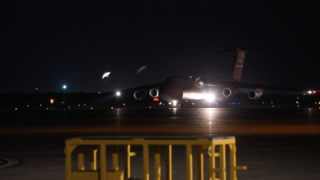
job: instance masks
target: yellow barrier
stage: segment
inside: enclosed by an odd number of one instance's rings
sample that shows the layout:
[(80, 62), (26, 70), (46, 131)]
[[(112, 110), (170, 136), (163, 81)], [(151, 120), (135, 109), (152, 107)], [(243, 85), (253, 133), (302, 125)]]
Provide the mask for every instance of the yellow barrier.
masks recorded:
[[(131, 145), (143, 145), (143, 180), (149, 180), (149, 146), (155, 146), (154, 165), (154, 180), (161, 180), (161, 160), (160, 146), (166, 146), (166, 180), (172, 180), (172, 145), (186, 145), (186, 170), (187, 180), (193, 180), (193, 157), (192, 146), (197, 146), (197, 180), (204, 180), (204, 150), (208, 150), (208, 174), (209, 180), (226, 180), (227, 178), (226, 148), (229, 148), (230, 162), (229, 161), (230, 180), (237, 180), (237, 170), (245, 170), (247, 166), (236, 166), (236, 154), (235, 137), (147, 137), (135, 138), (129, 137), (116, 136), (112, 137), (84, 137), (68, 139), (66, 141), (65, 153), (66, 157), (66, 176), (65, 180), (123, 180), (131, 177), (131, 157), (137, 154), (131, 151)], [(125, 146), (124, 170), (119, 170), (119, 161), (118, 146), (120, 145)], [(85, 170), (84, 155), (83, 146), (90, 146), (90, 170)], [(112, 170), (107, 171), (107, 158), (106, 147), (112, 144)], [(78, 170), (72, 170), (72, 153), (75, 148), (78, 148)], [(99, 171), (97, 165), (97, 158), (98, 148), (100, 152), (99, 162), (100, 160), (100, 166)], [(216, 158), (219, 165), (217, 168)]]

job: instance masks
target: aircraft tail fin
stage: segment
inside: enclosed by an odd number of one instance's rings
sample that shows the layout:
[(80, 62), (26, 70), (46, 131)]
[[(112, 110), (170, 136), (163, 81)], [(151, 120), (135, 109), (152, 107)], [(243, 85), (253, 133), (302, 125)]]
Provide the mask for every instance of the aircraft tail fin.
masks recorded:
[(215, 51), (218, 53), (223, 52), (236, 51), (237, 53), (237, 54), (234, 67), (233, 69), (232, 78), (236, 80), (241, 80), (242, 71), (245, 58), (245, 53), (249, 52), (247, 51), (249, 50), (245, 50), (238, 48), (234, 48), (236, 49), (232, 49), (220, 51)]
[(233, 69), (232, 78), (240, 81), (241, 79), (241, 78), (243, 67), (244, 62), (245, 58), (245, 53), (249, 52), (247, 51), (249, 50), (244, 50), (237, 48), (236, 47), (237, 54), (235, 64)]
[(245, 58), (245, 54), (250, 51), (257, 51), (270, 52), (274, 52), (276, 51), (266, 50), (257, 49), (245, 48), (236, 48), (234, 49), (224, 50), (220, 51), (216, 51), (216, 53), (227, 52), (232, 51), (236, 51), (237, 53), (235, 64), (233, 70), (232, 78), (239, 81), (241, 80), (242, 71)]

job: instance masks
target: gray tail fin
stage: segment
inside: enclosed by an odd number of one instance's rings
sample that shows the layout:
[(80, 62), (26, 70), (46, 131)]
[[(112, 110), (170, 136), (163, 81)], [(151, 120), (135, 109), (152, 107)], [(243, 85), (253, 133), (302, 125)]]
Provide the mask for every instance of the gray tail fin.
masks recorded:
[(232, 78), (236, 80), (241, 80), (241, 78), (243, 67), (244, 62), (245, 58), (245, 53), (249, 52), (247, 51), (249, 50), (243, 50), (239, 48), (236, 48), (237, 54), (235, 64), (233, 69)]
[(242, 71), (245, 58), (245, 53), (249, 52), (247, 51), (249, 50), (239, 49), (241, 48), (237, 48), (233, 49), (219, 51), (215, 51), (218, 53), (225, 52), (236, 51), (237, 53), (237, 54), (234, 67), (233, 69), (232, 78), (236, 80), (241, 80)]

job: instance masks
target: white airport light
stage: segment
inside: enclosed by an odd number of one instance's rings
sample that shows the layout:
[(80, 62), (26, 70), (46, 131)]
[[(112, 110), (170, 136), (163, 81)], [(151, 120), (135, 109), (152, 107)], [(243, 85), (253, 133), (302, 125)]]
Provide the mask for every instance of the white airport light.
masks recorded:
[(62, 88), (65, 89), (68, 87), (65, 85), (64, 84)]
[(313, 92), (310, 90), (309, 89), (308, 94), (311, 94)]
[(121, 95), (120, 91), (117, 91), (116, 94), (116, 96), (120, 96)]
[(175, 100), (173, 100), (172, 103), (173, 106), (176, 106), (177, 105), (177, 101)]

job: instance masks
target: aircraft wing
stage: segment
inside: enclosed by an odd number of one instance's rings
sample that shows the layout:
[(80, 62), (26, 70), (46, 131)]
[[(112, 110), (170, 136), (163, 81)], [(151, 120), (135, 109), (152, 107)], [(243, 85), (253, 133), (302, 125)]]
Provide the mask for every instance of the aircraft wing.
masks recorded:
[(121, 90), (121, 92), (133, 92), (141, 90), (145, 90), (149, 89), (156, 88), (160, 87), (163, 83), (158, 83), (154, 84), (143, 86), (131, 88), (129, 89)]
[(267, 85), (256, 84), (246, 83), (238, 81), (222, 81), (224, 82), (212, 83), (204, 84), (204, 86), (219, 86), (223, 87), (224, 86), (228, 86), (238, 88), (243, 88), (258, 89), (262, 89), (271, 90), (280, 91), (297, 92), (303, 92), (303, 90), (301, 89), (292, 88), (282, 87)]

